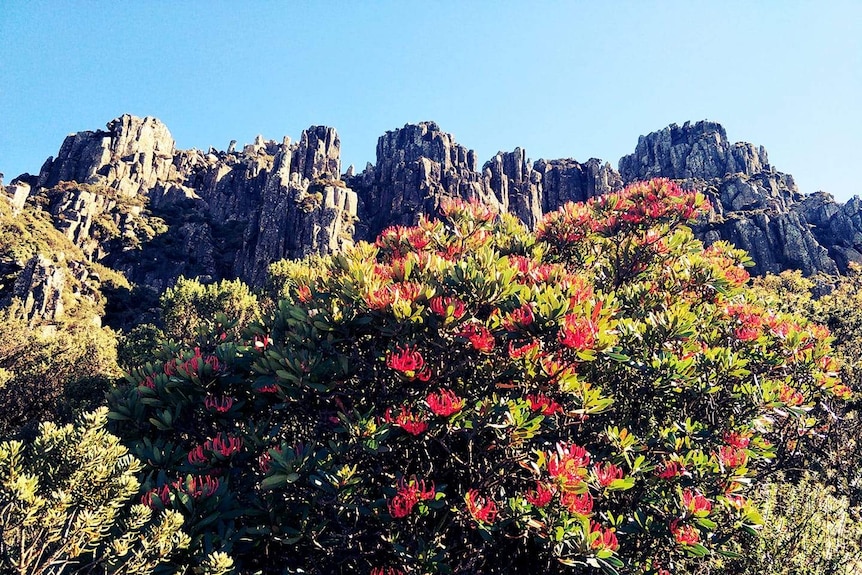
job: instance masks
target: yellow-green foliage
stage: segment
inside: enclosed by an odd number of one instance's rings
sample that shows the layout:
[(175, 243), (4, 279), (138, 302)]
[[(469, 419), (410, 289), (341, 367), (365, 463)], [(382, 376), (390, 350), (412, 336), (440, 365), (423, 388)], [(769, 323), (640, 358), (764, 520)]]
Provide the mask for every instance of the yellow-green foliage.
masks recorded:
[(760, 497), (764, 523), (764, 529), (756, 544), (744, 573), (752, 575), (854, 575), (862, 572), (862, 524), (859, 507), (851, 505), (847, 498), (819, 482), (816, 477), (806, 474), (798, 483), (776, 482), (765, 485)]
[(174, 287), (167, 289), (160, 299), (165, 336), (180, 341), (192, 341), (201, 330), (208, 331), (214, 328), (213, 322), (218, 314), (223, 314), (232, 325), (236, 336), (249, 324), (259, 318), (257, 296), (252, 293), (246, 284), (239, 280), (223, 280), (219, 282), (205, 285), (196, 280), (180, 277)]
[(181, 529), (183, 520), (179, 513), (167, 511), (156, 516), (148, 506), (129, 504), (141, 487), (137, 476), (143, 467), (114, 436), (105, 431), (108, 409), (102, 408), (81, 417), (79, 424), (59, 427), (50, 422), (41, 424), (39, 437), (29, 447), (18, 441), (0, 443), (0, 522), (2, 526), (2, 558), (4, 571), (29, 575), (45, 573), (148, 573), (178, 550), (188, 546), (190, 539)]
[(9, 307), (0, 310), (0, 437), (7, 437), (23, 427), (45, 419), (68, 419), (75, 411), (92, 408), (101, 400), (109, 382), (120, 375), (116, 359), (116, 337), (110, 329), (96, 327), (91, 323), (70, 321), (58, 326), (31, 325), (24, 316), (19, 302), (13, 301)]
[(332, 260), (331, 256), (312, 255), (300, 260), (291, 260), (285, 259), (272, 263), (268, 268), (265, 289), (266, 296), (273, 305), (280, 300), (285, 299), (289, 301), (296, 301), (296, 289), (300, 286), (315, 286), (328, 272)]

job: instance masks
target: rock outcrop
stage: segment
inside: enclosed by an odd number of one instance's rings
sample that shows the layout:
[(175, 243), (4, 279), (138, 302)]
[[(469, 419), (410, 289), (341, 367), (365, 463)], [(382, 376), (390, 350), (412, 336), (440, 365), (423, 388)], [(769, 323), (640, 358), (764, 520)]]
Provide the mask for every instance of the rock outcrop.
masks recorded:
[[(774, 170), (764, 149), (747, 143), (730, 143), (722, 126), (712, 122), (678, 124), (639, 138), (634, 153), (620, 159), (618, 171), (595, 157), (582, 163), (572, 159), (530, 160), (522, 148), (498, 153), (480, 167), (476, 155), (431, 121), (389, 131), (378, 139), (376, 161), (357, 174), (352, 166), (342, 175), (340, 141), (334, 129), (315, 125), (304, 131), (296, 142), (266, 140), (260, 136), (240, 149), (234, 140), (226, 150), (178, 150), (168, 128), (156, 119), (125, 115), (108, 123), (106, 130), (80, 132), (67, 137), (56, 156), (46, 160), (38, 176), (19, 176), (5, 192), (14, 211), (29, 207), (49, 213), (55, 227), (84, 252), (84, 257), (123, 272), (131, 281), (161, 292), (181, 275), (213, 280), (238, 277), (256, 286), (265, 283), (268, 264), (281, 259), (336, 252), (360, 239), (371, 239), (386, 226), (414, 224), (422, 213), (434, 215), (444, 197), (476, 199), (519, 217), (528, 227), (536, 227), (543, 215), (570, 201), (581, 201), (620, 189), (628, 182), (655, 177), (674, 178), (709, 195), (714, 211), (694, 229), (708, 243), (724, 238), (749, 251), (756, 262), (755, 274), (794, 268), (807, 273), (844, 271), (851, 262), (862, 262), (862, 199), (838, 205), (829, 194), (801, 195), (791, 176)], [(46, 260), (34, 259), (25, 265), (14, 290), (32, 301), (29, 314), (56, 316), (56, 287), (64, 281)]]
[(369, 164), (363, 172), (347, 179), (360, 198), (359, 222), (361, 238), (371, 239), (388, 225), (407, 225), (415, 223), (420, 213), (434, 214), (442, 197), (456, 197), (479, 200), (501, 211), (516, 215), (529, 227), (535, 227), (544, 213), (556, 209), (568, 201), (579, 201), (621, 188), (622, 181), (618, 173), (606, 163), (593, 159), (583, 164), (571, 159), (530, 162), (524, 149), (518, 148), (511, 152), (499, 152), (478, 171), (475, 152), (456, 143), (452, 135), (444, 132), (433, 122), (425, 122), (385, 133), (378, 141), (376, 164)]
[(232, 145), (230, 151), (177, 150), (167, 127), (155, 118), (138, 118), (127, 115), (108, 123), (107, 131), (81, 132), (67, 137), (56, 157), (47, 160), (35, 182), (58, 226), (94, 260), (124, 272), (133, 281), (161, 291), (182, 276), (215, 279), (237, 276), (258, 286), (264, 282), (268, 264), (282, 258), (337, 251), (352, 242), (357, 203), (356, 195), (340, 180), (340, 142), (335, 130), (317, 125), (303, 132), (298, 143), (265, 141), (261, 136), (238, 152)]
[[(845, 261), (837, 262), (822, 240), (824, 236), (817, 237), (811, 227), (805, 209), (801, 209), (803, 198), (791, 176), (777, 171), (770, 165), (765, 148), (746, 143), (730, 143), (722, 126), (716, 123), (702, 121), (694, 124), (672, 125), (662, 130), (640, 137), (634, 153), (623, 157), (619, 162), (620, 173), (626, 183), (656, 177), (666, 177), (683, 181), (688, 186), (705, 192), (712, 202), (713, 212), (708, 219), (695, 227), (697, 234), (708, 243), (721, 239), (727, 240), (750, 253), (755, 263), (754, 274), (777, 273), (785, 269), (799, 269), (808, 275), (819, 272), (834, 273), (847, 268)], [(849, 253), (845, 259), (855, 257)]]

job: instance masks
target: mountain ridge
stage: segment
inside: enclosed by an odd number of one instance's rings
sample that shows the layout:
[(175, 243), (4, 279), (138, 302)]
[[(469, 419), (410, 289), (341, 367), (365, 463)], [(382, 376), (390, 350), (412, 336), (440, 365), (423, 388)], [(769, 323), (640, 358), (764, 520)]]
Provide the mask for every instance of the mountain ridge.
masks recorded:
[[(155, 118), (124, 115), (105, 124), (107, 129), (70, 134), (37, 175), (21, 174), (3, 193), (14, 210), (44, 210), (57, 230), (78, 246), (89, 260), (123, 273), (132, 283), (161, 292), (182, 276), (212, 281), (237, 278), (259, 287), (266, 281), (267, 266), (280, 259), (338, 252), (359, 240), (369, 240), (389, 225), (411, 225), (423, 214), (434, 214), (444, 196), (475, 198), (503, 212), (513, 213), (533, 229), (547, 212), (571, 201), (584, 201), (644, 178), (669, 177), (706, 193), (714, 210), (693, 228), (707, 244), (723, 238), (751, 252), (757, 274), (800, 268), (805, 274), (842, 272), (853, 262), (862, 262), (862, 202), (857, 197), (841, 205), (826, 193), (801, 194), (791, 176), (774, 169), (764, 148), (743, 142), (730, 143), (721, 124), (705, 121), (672, 125), (639, 138), (634, 152), (621, 158), (617, 169), (596, 157), (582, 162), (570, 158), (529, 160), (523, 148), (499, 152), (479, 167), (477, 155), (433, 122), (421, 122), (385, 132), (378, 140), (376, 162), (358, 173), (351, 168), (342, 173), (339, 136), (333, 127), (311, 126), (294, 143), (287, 136), (280, 142), (258, 138), (238, 150), (233, 143), (225, 150), (178, 150), (167, 126)], [(4, 267), (10, 277), (37, 264), (6, 257)], [(28, 295), (7, 287), (0, 300)]]

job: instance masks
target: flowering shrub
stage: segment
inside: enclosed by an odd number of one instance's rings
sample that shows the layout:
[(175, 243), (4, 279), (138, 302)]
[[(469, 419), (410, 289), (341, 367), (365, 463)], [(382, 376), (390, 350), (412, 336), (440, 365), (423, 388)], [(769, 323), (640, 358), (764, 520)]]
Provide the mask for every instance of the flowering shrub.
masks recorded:
[(605, 572), (660, 573), (731, 551), (733, 542), (758, 528), (762, 517), (747, 497), (760, 469), (774, 463), (817, 428), (811, 409), (822, 397), (850, 395), (837, 379), (826, 330), (797, 317), (771, 311), (748, 298), (745, 254), (720, 243), (705, 249), (684, 224), (708, 208), (704, 197), (657, 179), (547, 215), (534, 236), (510, 216), (498, 216), (483, 205), (454, 200), (443, 203), (441, 220), (385, 230), (375, 245), (362, 244), (337, 257), (309, 283), (298, 283), (271, 319), (237, 342), (219, 332), (195, 349), (167, 348), (163, 357), (136, 370), (110, 400), (117, 430), (149, 466), (146, 504), (178, 510), (186, 515), (197, 554), (217, 549), (233, 555), (242, 568), (334, 573), (460, 573)]

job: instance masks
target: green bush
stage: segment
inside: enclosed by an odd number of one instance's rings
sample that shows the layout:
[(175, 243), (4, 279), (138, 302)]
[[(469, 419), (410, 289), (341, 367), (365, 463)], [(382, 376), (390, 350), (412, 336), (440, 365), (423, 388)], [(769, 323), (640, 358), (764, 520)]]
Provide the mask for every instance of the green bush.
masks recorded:
[(39, 421), (48, 419), (58, 422), (68, 422), (78, 413), (95, 407), (103, 402), (105, 393), (112, 382), (120, 376), (116, 360), (116, 341), (114, 333), (110, 329), (96, 327), (90, 322), (69, 320), (55, 326), (32, 325), (24, 316), (20, 302), (14, 301), (9, 307), (0, 310), (0, 437), (8, 437), (21, 431), (33, 432)]
[(51, 423), (43, 423), (36, 441), (29, 445), (14, 441), (0, 443), (0, 517), (3, 521), (0, 536), (0, 559), (3, 571), (24, 575), (74, 573), (150, 573), (176, 551), (187, 547), (190, 538), (181, 531), (183, 516), (174, 510), (157, 514), (143, 504), (131, 505), (131, 499), (138, 494), (140, 483), (136, 477), (143, 467), (115, 437), (104, 430), (108, 409), (102, 408), (82, 417), (78, 424), (59, 427)]
[(764, 485), (756, 495), (764, 517), (764, 530), (755, 543), (747, 564), (735, 571), (753, 575), (804, 575), (823, 574), (852, 575), (862, 572), (862, 523), (859, 506), (852, 506), (846, 496), (836, 494), (833, 488), (825, 486), (816, 477), (806, 473), (800, 481), (788, 482), (778, 481)]
[(194, 348), (175, 346), (129, 375), (129, 383), (109, 399), (116, 430), (147, 467), (145, 500), (156, 509), (176, 509), (185, 514), (195, 556), (218, 550), (231, 554), (245, 571), (336, 573), (477, 573), (592, 572), (658, 573), (714, 564), (759, 527), (763, 519), (751, 499), (763, 476), (819, 430), (816, 406), (823, 397), (847, 397), (850, 391), (837, 380), (827, 330), (804, 319), (763, 308), (745, 286), (747, 256), (723, 243), (705, 249), (684, 224), (706, 209), (705, 198), (658, 179), (548, 214), (535, 236), (509, 216), (500, 216), (478, 203), (444, 202), (443, 220), (385, 230), (374, 245), (362, 244), (336, 257), (314, 284), (295, 286), (292, 299), (281, 301), (275, 316), (236, 342), (217, 331)]
[(209, 284), (203, 284), (196, 280), (180, 277), (176, 284), (164, 292), (160, 299), (165, 336), (178, 341), (192, 342), (201, 332), (205, 333), (215, 329), (215, 318), (220, 314), (225, 315), (235, 328), (233, 335), (236, 336), (246, 326), (258, 318), (258, 304), (256, 295), (241, 280), (225, 280)]

